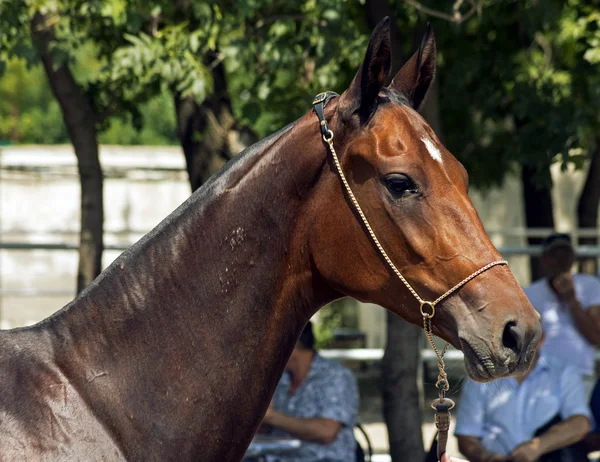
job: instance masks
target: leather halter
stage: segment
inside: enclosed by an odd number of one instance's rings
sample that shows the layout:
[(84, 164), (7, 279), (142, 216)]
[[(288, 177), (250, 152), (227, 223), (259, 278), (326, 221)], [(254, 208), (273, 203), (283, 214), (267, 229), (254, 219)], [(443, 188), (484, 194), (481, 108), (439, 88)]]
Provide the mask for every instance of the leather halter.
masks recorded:
[(439, 461), (446, 450), (451, 417), (450, 411), (455, 405), (454, 401), (446, 397), (446, 393), (450, 388), (443, 358), (448, 346), (447, 342), (441, 354), (432, 339), (432, 319), (435, 314), (436, 305), (461, 288), (468, 282), (489, 269), (498, 265), (509, 265), (505, 260), (494, 261), (482, 267), (445, 292), (434, 301), (427, 301), (421, 297), (399, 271), (385, 251), (375, 234), (362, 210), (347, 181), (343, 172), (333, 144), (334, 133), (330, 130), (324, 114), (324, 108), (331, 99), (339, 95), (334, 92), (329, 91), (317, 94), (312, 103), (319, 121), (319, 126), (322, 138), (329, 147), (338, 173), (351, 202), (355, 208), (370, 236), (384, 259), (393, 271), (404, 284), (420, 304), (420, 309), (423, 319), (423, 326), (428, 340), (438, 359), (438, 367), (439, 373), (436, 387), (439, 391), (439, 398), (430, 405), (435, 411), (435, 421), (438, 432), (437, 456)]

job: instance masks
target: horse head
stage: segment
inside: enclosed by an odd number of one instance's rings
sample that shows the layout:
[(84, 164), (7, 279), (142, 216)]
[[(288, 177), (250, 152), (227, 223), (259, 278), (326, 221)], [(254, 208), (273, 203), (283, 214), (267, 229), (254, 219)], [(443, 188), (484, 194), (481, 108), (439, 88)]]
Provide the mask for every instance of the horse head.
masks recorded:
[[(468, 195), (469, 178), (465, 168), (444, 146), (418, 111), (434, 78), (436, 63), (436, 47), (433, 32), (428, 28), (420, 48), (406, 63), (388, 85), (391, 60), (389, 22), (386, 18), (373, 32), (364, 61), (350, 85), (336, 101), (325, 108), (325, 116), (335, 148), (348, 183), (386, 254), (414, 290), (418, 297), (399, 279), (369, 235), (369, 231), (354, 207), (332, 160), (329, 166), (333, 174), (321, 182), (322, 191), (318, 217), (313, 220), (310, 243), (315, 266), (324, 279), (341, 294), (381, 305), (414, 324), (422, 326), (423, 320), (418, 299), (433, 300), (490, 263), (502, 259), (488, 237)], [(526, 370), (530, 364), (540, 336), (539, 317), (506, 265), (496, 265), (476, 276), (437, 304), (432, 322), (433, 332), (464, 352), (467, 372), (474, 380), (485, 381)]]

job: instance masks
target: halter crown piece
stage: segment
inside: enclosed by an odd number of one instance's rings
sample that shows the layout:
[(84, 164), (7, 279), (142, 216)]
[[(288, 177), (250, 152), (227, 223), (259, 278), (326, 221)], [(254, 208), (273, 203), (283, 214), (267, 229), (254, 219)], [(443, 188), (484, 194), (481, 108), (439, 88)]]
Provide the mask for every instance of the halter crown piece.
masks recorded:
[(334, 134), (329, 128), (324, 113), (324, 108), (331, 99), (340, 95), (334, 92), (329, 91), (317, 94), (312, 103), (314, 110), (319, 120), (319, 126), (322, 137), (329, 147), (335, 166), (345, 190), (350, 200), (368, 232), (373, 242), (388, 265), (419, 303), (419, 307), (423, 320), (423, 326), (427, 338), (438, 359), (438, 368), (439, 372), (436, 387), (439, 391), (439, 398), (432, 402), (431, 406), (435, 411), (435, 421), (438, 432), (437, 456), (439, 461), (446, 448), (451, 417), (450, 410), (456, 405), (453, 401), (445, 396), (449, 388), (449, 384), (443, 357), (449, 347), (447, 342), (441, 354), (432, 339), (432, 319), (435, 314), (437, 304), (444, 300), (474, 278), (491, 268), (498, 265), (508, 265), (506, 260), (494, 261), (484, 266), (467, 277), (433, 301), (429, 301), (422, 299), (411, 285), (398, 270), (385, 251), (370, 225), (348, 183), (342, 169), (333, 144)]

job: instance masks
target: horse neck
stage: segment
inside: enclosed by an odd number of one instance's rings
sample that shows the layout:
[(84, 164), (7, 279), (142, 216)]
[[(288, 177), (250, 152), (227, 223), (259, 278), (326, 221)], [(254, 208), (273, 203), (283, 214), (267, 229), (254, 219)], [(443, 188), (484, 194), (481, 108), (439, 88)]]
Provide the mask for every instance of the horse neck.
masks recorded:
[[(267, 144), (263, 152), (250, 152), (235, 162), (228, 170), (199, 191), (147, 236), (117, 259), (104, 273), (69, 306), (49, 321), (57, 337), (57, 354), (66, 373), (90, 402), (99, 402), (118, 434), (133, 418), (142, 428), (146, 423), (168, 435), (176, 430), (195, 434), (194, 444), (207, 443), (206, 436), (198, 437), (208, 425), (221, 439), (220, 447), (233, 447), (242, 443), (253, 434), (300, 332), (311, 315), (335, 295), (313, 273), (305, 245), (295, 231), (299, 215), (307, 204), (325, 162), (325, 152), (322, 144), (315, 142), (314, 150), (295, 141), (310, 136), (318, 141), (316, 127), (309, 128), (301, 121)], [(119, 411), (110, 408), (113, 402), (120, 402)], [(235, 428), (236, 432), (228, 435), (228, 428)]]

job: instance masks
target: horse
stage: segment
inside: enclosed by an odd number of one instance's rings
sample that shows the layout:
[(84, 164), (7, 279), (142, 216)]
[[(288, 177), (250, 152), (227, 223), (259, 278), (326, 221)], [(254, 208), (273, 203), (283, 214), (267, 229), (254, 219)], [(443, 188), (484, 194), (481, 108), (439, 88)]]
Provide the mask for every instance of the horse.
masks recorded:
[[(0, 460), (42, 460), (239, 461), (257, 430), (301, 330), (318, 308), (345, 295), (380, 305), (418, 326), (424, 320), (413, 292), (398, 279), (375, 246), (346, 193), (320, 129), (322, 124), (312, 110), (300, 119), (240, 153), (152, 231), (124, 252), (68, 305), (36, 325), (0, 332)], [(428, 31), (419, 49), (389, 83), (391, 52), (388, 18), (374, 29), (362, 64), (346, 91), (321, 108), (347, 181), (381, 245), (416, 294), (432, 299), (499, 257), (468, 198), (468, 173), (441, 143), (418, 112), (435, 73), (435, 37)], [(468, 375), (483, 382), (527, 369), (540, 335), (539, 318), (506, 265), (496, 265), (465, 283), (437, 305), (432, 332), (464, 351)]]

